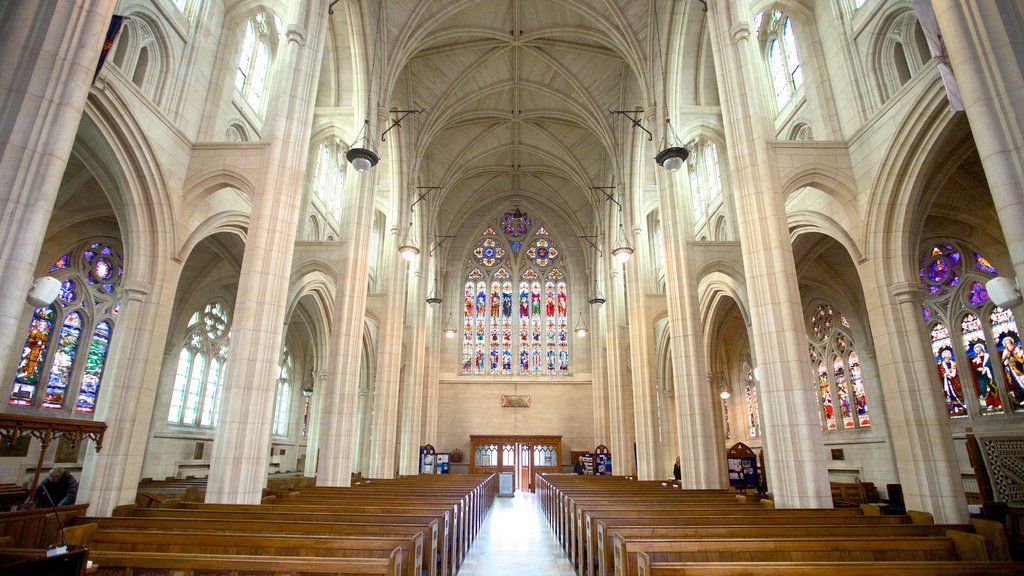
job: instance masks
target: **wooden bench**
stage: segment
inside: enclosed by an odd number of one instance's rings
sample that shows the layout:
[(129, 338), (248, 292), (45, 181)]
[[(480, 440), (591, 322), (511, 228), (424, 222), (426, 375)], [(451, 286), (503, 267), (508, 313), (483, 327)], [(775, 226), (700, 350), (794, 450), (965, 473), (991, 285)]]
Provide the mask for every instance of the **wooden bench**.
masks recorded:
[(889, 576), (1019, 576), (1024, 568), (1024, 564), (1013, 562), (962, 562), (958, 561), (912, 562), (780, 562), (773, 563), (749, 562), (719, 563), (715, 562), (675, 563), (651, 563), (647, 555), (641, 552), (638, 556), (638, 576), (750, 576), (756, 574), (761, 576), (863, 576), (870, 574), (885, 574)]
[[(177, 518), (147, 518), (125, 517), (114, 518), (88, 517), (79, 520), (99, 525), (100, 529), (111, 530), (120, 529), (138, 532), (143, 531), (192, 530), (204, 533), (278, 534), (282, 535), (381, 536), (415, 537), (424, 531), (422, 527), (391, 524), (355, 524), (312, 522), (298, 520), (264, 521), (237, 520), (213, 518), (207, 519), (182, 520)], [(424, 539), (419, 565), (426, 567), (430, 576), (439, 574), (437, 542), (437, 525), (436, 520), (428, 530), (429, 537)]]
[(294, 535), (251, 533), (207, 532), (194, 530), (182, 531), (137, 530), (104, 528), (95, 532), (89, 545), (92, 552), (156, 552), (168, 554), (211, 554), (221, 556), (243, 555), (250, 556), (326, 557), (337, 558), (389, 558), (396, 547), (401, 550), (400, 565), (404, 567), (403, 576), (420, 576), (422, 572), (422, 558), (423, 536), (419, 531), (411, 537), (377, 535), (349, 536), (304, 534)]
[[(614, 537), (615, 576), (634, 576), (638, 574), (637, 555), (644, 552), (652, 563), (707, 562), (874, 562), (907, 561), (951, 561), (960, 560), (954, 539), (934, 536), (900, 539), (865, 537), (855, 539), (833, 538), (762, 538), (722, 539), (704, 538), (687, 540), (673, 539), (624, 539), (620, 534)], [(979, 543), (983, 550), (985, 544)]]
[(171, 570), (177, 576), (194, 576), (222, 572), (283, 576), (294, 576), (298, 574), (315, 574), (319, 576), (402, 576), (401, 551), (397, 546), (386, 558), (316, 558), (304, 557), (190, 554), (147, 552), (90, 551), (90, 558), (104, 576), (117, 576), (133, 574), (145, 574), (158, 569), (161, 574)]

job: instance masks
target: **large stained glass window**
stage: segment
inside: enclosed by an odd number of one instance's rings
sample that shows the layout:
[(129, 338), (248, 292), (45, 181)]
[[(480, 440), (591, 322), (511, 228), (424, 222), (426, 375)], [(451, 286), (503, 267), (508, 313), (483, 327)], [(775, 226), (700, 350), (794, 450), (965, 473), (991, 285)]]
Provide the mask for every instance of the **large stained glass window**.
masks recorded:
[(715, 215), (721, 206), (723, 186), (722, 176), (719, 164), (719, 153), (717, 144), (703, 135), (689, 142), (686, 146), (691, 152), (687, 163), (694, 220), (699, 229), (701, 223)]
[(808, 332), (809, 352), (813, 374), (813, 385), (819, 400), (819, 416), (823, 430), (855, 429), (870, 427), (869, 401), (865, 385), (862, 366), (856, 347), (851, 324), (848, 318), (828, 304), (819, 304), (809, 318)]
[(462, 374), (536, 375), (569, 374), (569, 285), (565, 267), (560, 260), (560, 249), (544, 227), (531, 220), (528, 214), (516, 207), (485, 227), (478, 242), (471, 250), (467, 265), (463, 309)]
[(283, 27), (279, 19), (264, 12), (260, 12), (246, 22), (238, 58), (235, 85), (237, 90), (249, 105), (257, 112), (261, 111), (272, 62), (272, 44), (276, 45), (277, 36)]
[(947, 239), (927, 243), (921, 247), (919, 262), (919, 280), (925, 292), (922, 314), (930, 339), (937, 370), (937, 389), (942, 391), (950, 417), (956, 419), (968, 419), (976, 417), (995, 418), (1008, 413), (1024, 412), (1024, 350), (1020, 350), (1020, 338), (1013, 312), (992, 304), (984, 283), (999, 273), (992, 262), (979, 251), (958, 240)]
[(345, 160), (344, 145), (340, 139), (332, 137), (319, 145), (315, 158), (314, 177), (312, 184), (314, 195), (324, 214), (328, 215), (336, 221), (340, 220), (341, 216), (342, 194), (344, 186), (345, 172), (347, 164)]
[(212, 427), (216, 425), (226, 365), (230, 319), (226, 306), (219, 302), (211, 302), (191, 316), (185, 331), (184, 342), (180, 350), (169, 407), (168, 422), (191, 426)]
[(123, 266), (119, 250), (109, 243), (90, 241), (62, 254), (50, 267), (50, 274), (62, 282), (56, 302), (33, 312), (17, 370), (9, 404), (23, 406), (36, 406), (51, 410), (72, 410), (89, 413), (94, 411), (114, 328), (113, 322), (119, 312)]

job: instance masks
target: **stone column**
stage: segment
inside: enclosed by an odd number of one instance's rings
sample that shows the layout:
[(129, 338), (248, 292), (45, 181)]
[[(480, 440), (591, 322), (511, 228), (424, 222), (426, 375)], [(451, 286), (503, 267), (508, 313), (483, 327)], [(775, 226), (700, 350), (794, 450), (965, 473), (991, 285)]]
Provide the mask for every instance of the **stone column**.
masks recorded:
[(978, 150), (1016, 277), (1020, 281), (1024, 281), (1024, 197), (1024, 140), (1021, 135), (1024, 118), (1021, 113), (1024, 108), (1024, 8), (1019, 1), (932, 0), (938, 22)]
[(11, 358), (12, 347), (25, 331), (22, 319), (37, 262), (52, 211), (83, 112), (101, 47), (115, 6), (115, 0), (60, 0), (48, 2), (9, 2), (0, 19), (0, 77), (0, 208), (0, 251), (3, 255), (5, 288), (0, 294), (0, 367)]
[[(606, 349), (608, 329), (606, 319), (606, 304), (592, 304), (590, 313), (591, 325), (590, 340), (592, 364), (591, 370), (592, 376), (593, 420), (593, 432), (596, 444), (610, 444), (609, 416), (608, 409), (608, 376), (607, 353)], [(593, 268), (595, 276), (599, 276), (597, 271), (606, 269), (604, 256), (595, 254)], [(605, 292), (599, 288), (603, 283), (598, 279), (593, 297)]]
[[(629, 301), (628, 312), (628, 339), (631, 368), (633, 411), (637, 459), (637, 477), (641, 480), (653, 480), (664, 475), (659, 464), (660, 460), (655, 433), (657, 429), (656, 390), (655, 379), (653, 327), (648, 320), (645, 298), (648, 291), (646, 280), (650, 275), (645, 265), (649, 261), (647, 241), (639, 228), (633, 230), (634, 256), (623, 266)], [(615, 456), (613, 453), (613, 471)]]
[(938, 523), (964, 523), (968, 520), (967, 505), (954, 446), (949, 418), (943, 395), (936, 380), (935, 364), (922, 333), (920, 314), (919, 284), (912, 281), (899, 283), (888, 287), (865, 279), (865, 297), (875, 343), (885, 405), (899, 479), (908, 508), (931, 512)]
[(409, 310), (409, 325), (407, 330), (408, 354), (402, 390), (401, 434), (398, 473), (404, 475), (418, 474), (419, 446), (425, 442), (422, 435), (423, 425), (423, 406), (426, 375), (424, 369), (426, 362), (426, 349), (429, 329), (431, 338), (441, 338), (439, 329), (435, 329), (436, 319), (441, 310), (429, 308), (426, 304), (423, 289), (425, 277), (424, 272), (426, 258), (419, 258), (420, 272), (413, 274), (406, 303)]
[(609, 446), (613, 463), (613, 475), (630, 475), (636, 472), (634, 464), (634, 445), (635, 437), (633, 399), (630, 380), (627, 376), (625, 346), (629, 336), (628, 329), (625, 325), (625, 293), (620, 265), (612, 260), (612, 265), (609, 300), (605, 307), (607, 327), (606, 336), (609, 425), (610, 439)]
[(323, 400), (323, 392), (326, 373), (322, 370), (316, 370), (313, 374), (313, 395), (310, 401), (310, 408), (306, 439), (306, 457), (303, 472), (304, 476), (313, 477), (317, 475), (317, 458), (319, 450), (319, 434)]
[(167, 335), (177, 271), (156, 287), (136, 281), (126, 282), (124, 303), (112, 344), (111, 357), (94, 420), (105, 422), (108, 426), (102, 451), (87, 450), (78, 501), (90, 504), (90, 514), (108, 516), (115, 506), (134, 503), (150, 430)]
[[(335, 295), (328, 359), (328, 370), (320, 432), (320, 464), (317, 483), (322, 486), (350, 486), (356, 448), (357, 406), (359, 402), (360, 369), (368, 282), (370, 240), (372, 233), (376, 171), (382, 169), (378, 166), (363, 174), (349, 170), (350, 179), (343, 202), (341, 230), (341, 242), (346, 249), (340, 253), (338, 284)], [(371, 125), (369, 134), (376, 134), (375, 127)], [(381, 125), (382, 116), (375, 125)]]
[[(402, 344), (406, 305), (406, 291), (410, 266), (397, 252), (398, 243), (385, 243), (383, 259), (391, 265), (382, 285), (389, 287), (385, 297), (384, 315), (381, 319), (377, 349), (377, 387), (374, 410), (374, 423), (368, 476), (372, 478), (394, 478), (396, 470), (396, 450), (399, 403), (401, 387)], [(404, 241), (406, 222), (401, 220), (396, 238), (397, 242)]]
[(711, 2), (708, 15), (727, 139), (732, 189), (736, 197), (737, 219), (748, 291), (753, 348), (758, 361), (764, 430), (764, 447), (769, 486), (779, 507), (832, 507), (822, 435), (814, 396), (808, 392), (809, 362), (795, 265), (789, 237), (783, 196), (770, 143), (775, 138), (767, 105), (765, 67), (756, 60), (756, 39), (752, 36), (746, 2)]
[(212, 455), (206, 498), (209, 503), (259, 503), (266, 480), (277, 375), (282, 343), (295, 238), (303, 193), (312, 122), (322, 54), (328, 27), (326, 9), (319, 1), (296, 2), (279, 50), (264, 139), (268, 144), (253, 205), (237, 292), (224, 391)]
[(685, 249), (694, 234), (685, 215), (694, 213), (686, 199), (691, 197), (685, 170), (670, 174), (658, 167), (658, 188), (664, 244), (672, 249), (664, 250), (664, 259), (672, 364), (672, 386), (674, 393), (675, 420), (681, 469), (681, 486), (687, 489), (724, 487), (725, 477), (724, 452), (716, 412), (720, 405), (707, 381), (707, 371), (695, 273), (688, 258), (689, 251)]

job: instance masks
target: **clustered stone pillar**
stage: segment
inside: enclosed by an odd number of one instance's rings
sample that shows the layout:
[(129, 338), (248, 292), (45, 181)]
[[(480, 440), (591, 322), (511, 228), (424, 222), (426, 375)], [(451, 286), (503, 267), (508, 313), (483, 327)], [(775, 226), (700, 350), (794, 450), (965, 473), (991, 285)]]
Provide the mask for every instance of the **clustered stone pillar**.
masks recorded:
[(756, 50), (750, 27), (746, 2), (712, 2), (708, 15), (727, 137), (732, 187), (734, 191), (751, 320), (752, 341), (759, 368), (759, 394), (762, 404), (765, 458), (769, 484), (779, 507), (832, 507), (832, 503), (816, 401), (807, 388), (810, 370), (798, 283), (782, 195), (770, 142), (774, 137), (760, 78), (764, 68), (752, 61)]
[(28, 327), (21, 325), (38, 257), (85, 106), (96, 64), (115, 5), (115, 0), (62, 0), (54, 2), (11, 2), (3, 13), (0, 25), (0, 62), (0, 110), (4, 111), (0, 133), (0, 206), (4, 207), (0, 222), (0, 251), (3, 255), (5, 288), (0, 295), (0, 364), (8, 361), (16, 341), (24, 337)]
[(212, 457), (206, 496), (208, 502), (235, 503), (259, 503), (267, 475), (275, 389), (282, 344), (294, 246), (302, 198), (320, 64), (328, 27), (326, 10), (319, 1), (306, 0), (295, 4), (278, 58), (275, 86), (267, 116), (265, 138), (268, 143), (255, 196), (237, 292), (227, 373)]
[[(664, 256), (667, 305), (669, 312), (670, 347), (676, 420), (676, 441), (679, 448), (682, 487), (686, 489), (722, 488), (725, 480), (725, 463), (723, 447), (714, 411), (708, 408), (717, 404), (707, 380), (707, 373), (695, 273), (688, 258), (689, 251), (681, 249), (667, 250)], [(688, 186), (685, 180), (659, 169), (658, 188), (664, 238), (666, 246), (682, 247), (687, 245), (690, 235), (685, 219), (685, 214), (693, 214), (686, 204)]]

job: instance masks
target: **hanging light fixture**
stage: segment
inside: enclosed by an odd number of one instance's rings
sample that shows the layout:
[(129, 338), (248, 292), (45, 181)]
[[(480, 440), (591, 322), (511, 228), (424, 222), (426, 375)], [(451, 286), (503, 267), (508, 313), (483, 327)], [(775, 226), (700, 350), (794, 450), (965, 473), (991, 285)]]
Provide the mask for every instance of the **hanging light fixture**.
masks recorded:
[[(681, 144), (677, 135), (671, 125), (668, 115), (668, 110), (666, 104), (666, 125), (664, 145), (655, 157), (657, 164), (669, 172), (675, 172), (681, 169), (689, 155), (689, 150)], [(662, 87), (666, 86), (665, 66), (662, 58), (660, 28), (660, 18), (654, 17), (653, 22), (655, 28), (657, 60), (658, 66), (661, 70), (662, 82)], [(663, 103), (668, 99), (662, 98)]]
[(432, 285), (430, 292), (425, 302), (433, 308), (437, 308), (443, 301), (439, 291), (438, 291), (436, 279)]
[(416, 244), (413, 238), (413, 234), (412, 230), (413, 224), (414, 211), (411, 207), (409, 225), (405, 236), (402, 242), (398, 248), (398, 252), (405, 261), (410, 262), (420, 253), (420, 249)]
[(583, 338), (587, 336), (589, 329), (584, 321), (583, 317), (582, 312), (580, 312), (579, 319), (575, 328), (574, 327), (574, 331), (579, 338)]
[[(371, 109), (371, 102), (373, 94), (373, 82), (378, 48), (377, 43), (377, 36), (380, 23), (380, 14), (378, 10), (374, 33), (374, 45), (367, 92), (367, 100), (366, 113), (364, 119), (364, 125), (360, 133), (363, 138), (363, 145), (349, 148), (346, 154), (346, 158), (358, 172), (363, 173), (369, 170), (377, 164), (379, 160), (378, 153), (371, 147), (370, 140), (369, 120)], [(359, 141), (359, 133), (357, 137), (352, 141)]]
[(443, 333), (446, 338), (450, 339), (454, 338), (456, 334), (456, 330), (452, 323), (452, 313), (449, 313), (449, 315), (445, 325), (443, 328)]
[(731, 397), (731, 393), (728, 389), (724, 388), (720, 391), (720, 396), (723, 400), (727, 400)]
[(612, 250), (612, 254), (618, 263), (623, 264), (629, 261), (634, 251), (634, 250), (625, 233), (621, 220), (621, 206), (620, 208), (620, 216), (619, 229), (614, 247)]
[(589, 304), (600, 307), (602, 305), (607, 301), (598, 291), (595, 296), (589, 299)]

